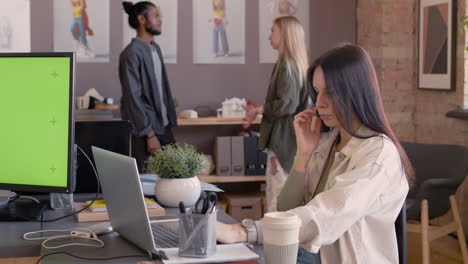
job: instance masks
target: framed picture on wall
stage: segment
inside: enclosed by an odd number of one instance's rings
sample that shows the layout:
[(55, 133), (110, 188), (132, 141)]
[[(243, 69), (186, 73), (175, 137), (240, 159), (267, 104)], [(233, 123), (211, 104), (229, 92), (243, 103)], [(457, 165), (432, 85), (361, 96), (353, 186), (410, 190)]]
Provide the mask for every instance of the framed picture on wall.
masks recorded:
[(69, 1), (59, 0), (54, 0), (53, 5), (54, 22), (53, 27), (53, 43), (55, 52), (68, 52), (72, 51), (76, 53), (77, 62), (92, 63), (106, 63), (110, 61), (110, 0), (73, 0)]
[(259, 32), (260, 36), (259, 41), (259, 57), (260, 63), (275, 63), (278, 58), (278, 53), (271, 46), (269, 39), (271, 32), (272, 22), (276, 17), (285, 15), (294, 16), (300, 21), (304, 29), (306, 36), (307, 47), (309, 47), (310, 39), (310, 6), (312, 1), (308, 0), (259, 0)]
[(4, 1), (0, 0), (0, 52), (31, 52), (31, 47), (30, 4), (31, 6), (30, 0), (10, 1)]
[(456, 56), (456, 0), (420, 0), (419, 5), (419, 47), (418, 88), (424, 89), (447, 90), (455, 90)]
[(246, 38), (246, 28), (245, 24), (246, 18), (246, 0), (193, 0), (193, 21), (192, 25), (193, 43), (193, 64), (245, 64), (246, 54), (245, 44)]

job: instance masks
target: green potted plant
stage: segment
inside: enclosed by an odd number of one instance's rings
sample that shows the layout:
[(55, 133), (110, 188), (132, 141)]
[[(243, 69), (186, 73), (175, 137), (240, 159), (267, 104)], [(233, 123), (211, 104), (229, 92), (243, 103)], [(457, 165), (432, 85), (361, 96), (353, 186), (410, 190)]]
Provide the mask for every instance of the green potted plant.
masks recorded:
[(181, 200), (187, 206), (193, 205), (197, 200), (200, 194), (201, 190), (200, 182), (196, 175), (202, 168), (203, 164), (203, 154), (197, 151), (195, 147), (190, 145), (174, 145), (162, 146), (157, 152), (146, 160), (146, 169), (148, 173), (159, 175), (159, 179), (155, 185), (155, 195), (158, 202), (167, 207), (177, 207)]

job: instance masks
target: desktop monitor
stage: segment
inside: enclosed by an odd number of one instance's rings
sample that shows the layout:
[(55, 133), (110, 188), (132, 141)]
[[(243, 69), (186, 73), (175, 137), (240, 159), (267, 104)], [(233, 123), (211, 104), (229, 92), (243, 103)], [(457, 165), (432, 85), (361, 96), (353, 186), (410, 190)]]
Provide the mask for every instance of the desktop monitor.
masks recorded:
[(74, 140), (74, 78), (75, 62), (74, 53), (0, 53), (0, 123), (2, 127), (0, 131), (0, 190), (53, 193), (65, 193), (73, 191), (73, 181), (75, 153)]

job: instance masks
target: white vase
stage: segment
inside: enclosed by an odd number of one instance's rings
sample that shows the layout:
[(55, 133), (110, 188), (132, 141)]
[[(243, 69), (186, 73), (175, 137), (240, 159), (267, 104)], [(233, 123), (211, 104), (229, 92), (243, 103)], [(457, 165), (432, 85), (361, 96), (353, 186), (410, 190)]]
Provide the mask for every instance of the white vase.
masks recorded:
[(155, 187), (155, 194), (156, 198), (161, 205), (168, 207), (178, 207), (180, 201), (182, 201), (185, 206), (191, 206), (195, 204), (200, 195), (201, 191), (201, 187), (199, 179), (195, 176), (190, 178), (181, 178), (171, 179), (161, 178), (156, 182)]

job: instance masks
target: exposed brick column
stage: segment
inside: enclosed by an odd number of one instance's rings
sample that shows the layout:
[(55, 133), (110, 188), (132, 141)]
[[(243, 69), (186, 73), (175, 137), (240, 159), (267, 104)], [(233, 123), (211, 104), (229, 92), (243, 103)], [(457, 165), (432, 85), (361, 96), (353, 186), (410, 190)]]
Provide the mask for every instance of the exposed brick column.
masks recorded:
[[(451, 110), (464, 107), (464, 97), (468, 92), (464, 87), (465, 71), (467, 63), (462, 52), (465, 41), (464, 36), (456, 39), (457, 43), (456, 91), (440, 91), (422, 90), (417, 88), (418, 58), (418, 23), (419, 9), (417, 0), (357, 0), (357, 9), (358, 36), (357, 43), (368, 50), (376, 66), (385, 108), (389, 120), (401, 140), (413, 141), (423, 143), (468, 145), (468, 120), (448, 118), (444, 115)], [(468, 203), (468, 177), (457, 191), (457, 199), (460, 208), (465, 208)], [(457, 0), (457, 15), (458, 21), (466, 12), (466, 0)], [(465, 232), (468, 228), (468, 215), (462, 215)]]
[(386, 114), (396, 133), (401, 140), (414, 141), (415, 137), (414, 113), (415, 109), (415, 89), (417, 64), (415, 51), (417, 36), (415, 36), (417, 22), (414, 16), (415, 9), (417, 1), (413, 0), (358, 0), (357, 4), (358, 38), (357, 43), (368, 50), (376, 67)]

